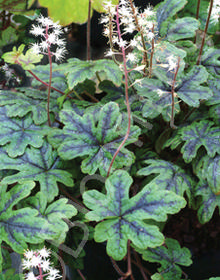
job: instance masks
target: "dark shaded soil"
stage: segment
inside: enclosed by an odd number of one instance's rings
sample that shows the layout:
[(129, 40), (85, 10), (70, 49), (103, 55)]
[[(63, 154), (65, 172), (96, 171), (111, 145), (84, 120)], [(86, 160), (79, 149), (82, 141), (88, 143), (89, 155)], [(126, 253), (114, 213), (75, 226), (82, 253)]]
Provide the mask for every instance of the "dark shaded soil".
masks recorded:
[(184, 267), (183, 269), (188, 275), (191, 280), (201, 280), (206, 279), (210, 277), (214, 277), (220, 276), (220, 218), (218, 209), (216, 209), (212, 218), (209, 222), (203, 225), (199, 223), (197, 216), (197, 212), (193, 210), (185, 208), (177, 214), (172, 216), (169, 221), (166, 225), (163, 232), (165, 236), (178, 240), (181, 245), (191, 250), (193, 263), (189, 268)]

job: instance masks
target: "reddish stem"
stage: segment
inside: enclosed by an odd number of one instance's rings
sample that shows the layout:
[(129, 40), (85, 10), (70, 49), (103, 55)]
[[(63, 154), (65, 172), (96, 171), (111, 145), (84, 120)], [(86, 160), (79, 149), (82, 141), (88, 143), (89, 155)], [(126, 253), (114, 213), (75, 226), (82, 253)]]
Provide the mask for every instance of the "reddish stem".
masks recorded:
[(175, 97), (174, 92), (175, 94), (174, 90), (175, 92), (175, 84), (177, 75), (180, 65), (180, 57), (178, 57), (178, 61), (177, 66), (175, 72), (175, 73), (172, 84), (171, 93), (172, 97), (172, 101), (171, 105), (172, 107), (171, 116), (170, 127), (172, 128), (176, 128), (176, 126), (174, 124), (174, 117), (175, 101)]
[(127, 273), (124, 273), (119, 267), (114, 259), (110, 257), (110, 259), (114, 268), (118, 274), (122, 277), (122, 279), (126, 277), (127, 277)]
[[(49, 85), (49, 84), (43, 81), (38, 77), (30, 70), (27, 70), (34, 78), (43, 84), (48, 87)], [(51, 90), (52, 89), (62, 94), (63, 96), (65, 93), (61, 91), (60, 90), (55, 88), (51, 86)]]
[(199, 65), (201, 60), (202, 53), (205, 41), (205, 39), (207, 32), (208, 27), (211, 15), (213, 4), (214, 0), (211, 0), (210, 3), (209, 11), (208, 16), (206, 22), (205, 29), (203, 34), (202, 41), (199, 53), (197, 63), (195, 64)]
[[(197, 5), (196, 18), (197, 20), (199, 17), (200, 3), (200, 0), (198, 0)], [(197, 36), (197, 32), (196, 30), (196, 35), (194, 41), (194, 45), (196, 42)]]
[(148, 280), (148, 278), (145, 273), (149, 274), (150, 275), (151, 275), (150, 272), (147, 271), (146, 268), (144, 268), (138, 256), (137, 252), (133, 249), (134, 254), (136, 261), (137, 262), (132, 262), (137, 266), (138, 266), (142, 275), (144, 280)]
[(77, 271), (80, 276), (83, 280), (87, 280), (86, 279), (80, 270), (81, 269), (77, 269)]
[[(149, 73), (149, 78), (151, 78), (152, 72), (153, 57), (154, 51), (154, 37), (152, 40), (152, 46), (150, 58)], [(154, 32), (154, 25), (153, 23), (152, 32), (153, 34)]]
[[(107, 173), (107, 177), (108, 177), (114, 161), (119, 152), (125, 143), (128, 138), (130, 133), (131, 121), (131, 115), (129, 102), (128, 91), (128, 72), (126, 64), (126, 58), (125, 49), (122, 45), (121, 47), (123, 59), (123, 63), (125, 79), (125, 94), (127, 110), (128, 118), (128, 126), (126, 134), (123, 140), (116, 151), (112, 159)], [(117, 30), (119, 41), (119, 43), (122, 39), (120, 30), (119, 15), (118, 9), (118, 5), (115, 7), (117, 8), (116, 19)]]
[(88, 14), (87, 29), (87, 60), (90, 60), (91, 59), (90, 48), (90, 35), (91, 31), (90, 33), (91, 25), (91, 0), (89, 0)]
[[(48, 56), (50, 68), (49, 79), (48, 90), (47, 107), (48, 124), (51, 128), (50, 113), (49, 115), (50, 111), (50, 107), (49, 109), (50, 101), (51, 86), (52, 80), (52, 55), (50, 49), (50, 45), (48, 41), (47, 52), (48, 50)], [(48, 26), (46, 26), (46, 31), (45, 38), (47, 42), (48, 40)]]

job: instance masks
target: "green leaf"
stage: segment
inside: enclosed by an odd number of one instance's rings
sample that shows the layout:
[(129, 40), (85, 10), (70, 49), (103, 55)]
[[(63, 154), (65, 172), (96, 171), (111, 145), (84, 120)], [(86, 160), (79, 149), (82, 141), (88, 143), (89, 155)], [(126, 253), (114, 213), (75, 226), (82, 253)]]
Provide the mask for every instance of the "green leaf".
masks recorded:
[(18, 51), (14, 46), (12, 52), (8, 52), (3, 54), (2, 57), (3, 58), (5, 62), (13, 64), (18, 64), (22, 66), (25, 70), (30, 70), (36, 67), (35, 66), (33, 63), (37, 63), (40, 62), (43, 57), (43, 55), (34, 53), (32, 49), (27, 50), (26, 54), (24, 56), (23, 52), (25, 45), (23, 44), (18, 47)]
[[(57, 63), (52, 63), (52, 86), (57, 89), (64, 92), (68, 87), (67, 84), (67, 82), (65, 74), (64, 75), (67, 65), (64, 63), (60, 65), (56, 64)], [(34, 70), (34, 74), (40, 79), (45, 82), (49, 84), (50, 71), (49, 66), (50, 65), (37, 65)], [(33, 87), (37, 87), (42, 85), (43, 84), (39, 81), (35, 79), (33, 79), (33, 76), (28, 72), (27, 71), (27, 76), (29, 76), (32, 80), (31, 84)], [(55, 92), (56, 94), (58, 93), (56, 92)], [(57, 95), (60, 96), (60, 95), (61, 94)]]
[(27, 148), (25, 152), (22, 156), (15, 158), (10, 158), (6, 153), (4, 148), (1, 148), (0, 151), (2, 161), (0, 163), (0, 169), (11, 169), (21, 171), (13, 175), (5, 177), (2, 182), (10, 184), (17, 182), (22, 182), (28, 180), (39, 181), (41, 190), (49, 202), (53, 200), (58, 194), (58, 189), (57, 182), (60, 182), (69, 187), (73, 186), (73, 182), (71, 174), (64, 170), (62, 170), (62, 162), (58, 156), (56, 151), (52, 151), (52, 146), (45, 142), (40, 149), (32, 148)]
[(184, 18), (179, 18), (175, 20), (168, 25), (167, 35), (166, 35), (168, 40), (171, 41), (177, 41), (183, 39), (194, 37), (196, 33), (196, 31), (199, 27), (199, 21), (191, 17), (182, 17)]
[(154, 66), (153, 69), (153, 74), (160, 80), (164, 83), (169, 85), (172, 84), (175, 74), (175, 70), (177, 66), (178, 62), (178, 58), (180, 58), (179, 67), (177, 75), (175, 79), (177, 85), (178, 83), (179, 85), (179, 81), (183, 74), (183, 73), (185, 66), (184, 58), (186, 57), (186, 52), (183, 50), (176, 47), (172, 44), (168, 42), (164, 41), (160, 42), (155, 48), (154, 52), (153, 61)]
[[(140, 83), (140, 84), (137, 83), (134, 87), (136, 88), (138, 95), (145, 97), (143, 101), (144, 105), (142, 109), (142, 111), (143, 117), (148, 118), (154, 118), (158, 116), (161, 113), (165, 121), (169, 121), (170, 120), (171, 112), (172, 108), (171, 107), (172, 98), (171, 93), (171, 89), (169, 85), (164, 83), (159, 80), (146, 78), (143, 78)], [(177, 98), (175, 98), (175, 108), (174, 113), (180, 111), (180, 109)]]
[(190, 250), (186, 248), (181, 248), (177, 240), (172, 239), (170, 238), (166, 238), (165, 242), (165, 246), (161, 246), (156, 248), (149, 248), (146, 250), (141, 250), (137, 249), (138, 252), (142, 254), (143, 259), (150, 262), (157, 262), (161, 264), (161, 267), (157, 270), (161, 273), (159, 274), (163, 277), (160, 279), (168, 280), (172, 279), (173, 280), (181, 280), (182, 270), (179, 266), (179, 265), (184, 266), (190, 266), (192, 263)]
[(134, 164), (133, 163), (131, 169), (130, 174), (132, 175), (136, 175), (139, 169), (140, 169), (146, 164), (144, 164), (147, 159), (157, 159), (158, 157), (158, 155), (154, 152), (152, 151), (148, 148), (142, 148), (138, 147), (135, 151), (135, 159), (136, 157)]
[[(177, 145), (181, 143), (180, 139), (186, 142), (181, 149), (182, 155), (183, 153), (183, 158), (187, 163), (191, 162), (194, 157), (195, 159), (198, 149), (203, 145), (207, 152), (210, 157), (214, 157), (216, 152), (220, 154), (220, 128), (212, 127), (214, 123), (209, 121), (203, 120), (199, 122), (195, 122), (183, 128), (179, 129), (178, 133), (174, 139), (171, 138), (165, 146), (171, 145), (171, 149), (176, 149)], [(173, 146), (173, 140), (175, 144)]]
[(195, 61), (197, 56), (197, 47), (192, 41), (188, 40), (183, 40), (175, 42), (175, 46), (183, 50), (187, 53), (187, 56), (184, 58), (185, 62), (186, 63), (190, 63), (191, 65), (194, 60), (195, 62), (196, 64), (196, 61)]
[(208, 48), (204, 53), (202, 56), (201, 63), (202, 65), (206, 67), (207, 71), (213, 76), (219, 79), (220, 79), (220, 50), (218, 49), (212, 48)]
[(25, 200), (25, 204), (33, 209), (35, 209), (39, 211), (39, 216), (47, 220), (56, 233), (55, 241), (59, 244), (65, 241), (66, 233), (69, 229), (67, 223), (62, 219), (69, 219), (77, 214), (77, 210), (76, 209), (73, 205), (69, 204), (67, 204), (68, 200), (66, 198), (62, 198), (57, 200), (52, 203), (47, 207), (47, 196), (46, 194), (42, 192), (38, 192), (34, 197), (30, 197)]
[[(198, 19), (200, 23), (200, 29), (204, 31), (208, 15), (209, 6), (210, 2), (205, 0), (200, 0), (199, 18)], [(197, 6), (198, 0), (191, 0), (189, 1), (188, 1), (185, 7), (183, 12), (184, 16), (188, 15), (194, 18), (196, 18), (197, 10)], [(211, 15), (211, 17), (208, 26), (208, 34), (212, 34), (214, 35), (219, 28), (219, 24), (218, 21), (214, 20), (213, 19)]]
[(122, 77), (123, 73), (118, 66), (112, 60), (102, 59), (95, 61), (83, 61), (76, 58), (72, 58), (68, 60), (68, 65), (66, 71), (68, 84), (70, 89), (73, 89), (77, 84), (82, 82), (86, 80), (87, 79), (92, 79), (96, 77), (96, 72), (99, 73), (105, 72), (108, 78), (108, 80), (112, 81), (113, 83), (119, 86), (120, 85), (122, 81)]
[(23, 55), (23, 51), (25, 47), (24, 43), (23, 45), (22, 43), (18, 48), (17, 50), (15, 46), (14, 46), (12, 51), (11, 52), (7, 52), (2, 55), (2, 59), (3, 58), (5, 62), (9, 63), (14, 64), (18, 63), (18, 58)]
[(0, 9), (6, 10), (21, 9), (25, 9), (26, 3), (25, 4), (23, 0), (6, 0), (8, 1), (2, 0), (4, 1), (1, 1), (0, 5)]
[[(40, 5), (48, 8), (48, 13), (49, 15), (55, 22), (59, 20), (60, 24), (65, 26), (71, 24), (72, 22), (80, 24), (85, 23), (88, 19), (88, 14), (89, 0), (65, 0), (65, 2), (61, 0), (39, 0)], [(101, 0), (93, 0), (91, 4), (91, 7), (99, 12), (103, 12), (103, 5), (105, 1)], [(111, 3), (113, 4), (117, 4), (119, 0), (112, 0)], [(91, 14), (92, 16), (92, 12), (91, 10)]]
[(18, 40), (18, 35), (16, 33), (16, 29), (10, 26), (9, 27), (2, 31), (1, 35), (1, 39), (0, 46), (2, 47), (6, 45), (11, 44)]
[(93, 221), (100, 222), (95, 228), (95, 233), (94, 237), (96, 242), (103, 242), (107, 239), (107, 253), (116, 260), (120, 260), (127, 254), (127, 244), (128, 240), (131, 240), (133, 244), (139, 248), (153, 247), (160, 246), (163, 242), (164, 238), (157, 226), (148, 224), (143, 221), (145, 219), (152, 219), (158, 221), (166, 221), (168, 213), (172, 214), (177, 212), (186, 205), (185, 200), (179, 196), (175, 195), (173, 192), (162, 190), (150, 184), (146, 185), (138, 194), (131, 198), (129, 198), (129, 190), (132, 183), (132, 179), (126, 171), (118, 170), (106, 180), (106, 190), (107, 194), (105, 195), (95, 190), (88, 191), (83, 194), (83, 199), (86, 206), (93, 210), (86, 214), (86, 218)]
[[(55, 130), (51, 132), (48, 138), (50, 143), (55, 147), (59, 147), (58, 150), (59, 155), (65, 160), (69, 160), (81, 156), (86, 156), (82, 162), (81, 168), (84, 173), (93, 174), (99, 169), (102, 176), (106, 176), (112, 157), (120, 144), (123, 140), (126, 133), (127, 126), (127, 122), (123, 122), (121, 113), (119, 112), (119, 108), (117, 104), (112, 102), (110, 102), (98, 109), (95, 115), (88, 111), (82, 117), (74, 112), (73, 110), (65, 110), (61, 111), (60, 116), (61, 120), (65, 125), (64, 130)], [(113, 165), (113, 169), (131, 165), (134, 159), (134, 154), (123, 147), (120, 151), (115, 160)], [(141, 130), (136, 126), (131, 126), (131, 131), (128, 139), (125, 145), (135, 142)]]
[(200, 179), (207, 180), (208, 184), (212, 191), (215, 195), (220, 195), (220, 156), (218, 155), (214, 156), (216, 157), (211, 158), (207, 155), (203, 157), (202, 158), (198, 164), (202, 169), (197, 175)]
[[(20, 209), (14, 207), (24, 198), (28, 196), (35, 185), (33, 181), (27, 181), (22, 184), (18, 184), (12, 188), (7, 193), (7, 186), (1, 184), (0, 191), (0, 199), (1, 203), (0, 208), (0, 243), (4, 241), (16, 252), (22, 254), (28, 247), (26, 242), (34, 244), (41, 243), (46, 239), (51, 239), (55, 236), (56, 232), (52, 229), (49, 223), (44, 219), (38, 216), (38, 211), (34, 209), (27, 207)], [(1, 272), (1, 266), (0, 269)]]
[(4, 145), (7, 144), (6, 149), (10, 157), (16, 157), (24, 153), (27, 146), (29, 145), (33, 147), (38, 148), (42, 146), (44, 141), (43, 138), (51, 129), (45, 125), (37, 126), (34, 124), (30, 114), (29, 114), (22, 118), (9, 118), (7, 115), (7, 111), (5, 107), (0, 107), (0, 145)]
[(215, 78), (210, 75), (208, 81), (207, 79), (207, 83), (209, 87), (212, 91), (213, 92), (213, 96), (207, 101), (205, 103), (206, 105), (210, 105), (219, 104), (220, 102), (220, 79), (216, 78)]
[(19, 61), (24, 70), (31, 70), (35, 68), (35, 67), (34, 63), (38, 63), (42, 60), (43, 56), (42, 54), (36, 54), (31, 48), (26, 51), (25, 55), (21, 55), (18, 59), (18, 63)]
[[(38, 125), (45, 123), (48, 119), (47, 112), (47, 95), (48, 95), (47, 91), (41, 91), (37, 89), (31, 88), (19, 88), (18, 91), (2, 90), (0, 97), (0, 106), (5, 105), (6, 111), (8, 117), (23, 117), (30, 112), (32, 112), (32, 117), (35, 124)], [(57, 92), (52, 92), (50, 98), (50, 112), (58, 113), (59, 110), (57, 104), (57, 99), (59, 95)]]
[(162, 276), (158, 273), (156, 273), (152, 275), (151, 278), (153, 280), (164, 280)]
[(11, 268), (9, 269), (3, 271), (5, 272), (1, 273), (0, 271), (0, 280), (20, 280), (24, 279), (24, 275), (18, 274), (15, 273), (15, 269)]
[(220, 108), (219, 104), (217, 105), (211, 106), (209, 112), (210, 119), (211, 118), (214, 120), (215, 124), (219, 126), (220, 124)]
[(185, 191), (186, 191), (188, 198), (190, 198), (191, 194), (190, 195), (194, 181), (191, 178), (183, 169), (176, 165), (170, 162), (162, 160), (158, 160), (150, 159), (145, 161), (145, 164), (149, 164), (150, 165), (141, 169), (137, 172), (137, 175), (142, 175), (146, 176), (150, 174), (160, 174), (152, 181), (156, 184), (154, 185), (159, 185), (161, 189), (172, 191), (178, 195), (183, 196)]
[(207, 81), (208, 77), (208, 73), (204, 67), (202, 66), (193, 66), (193, 68), (187, 73), (183, 79), (181, 84), (178, 87), (177, 93), (180, 98), (186, 103), (190, 106), (195, 107), (199, 107), (200, 103), (199, 100), (205, 99), (209, 99), (213, 95), (211, 90), (207, 87), (206, 87), (199, 85)]
[(162, 26), (167, 24), (167, 21), (171, 18), (185, 6), (187, 2), (187, 0), (166, 0), (156, 6), (157, 10), (157, 15), (156, 13), (157, 19), (157, 25), (160, 32), (162, 28)]
[[(201, 198), (201, 200), (198, 211), (198, 216), (199, 222), (203, 224), (207, 222), (211, 219), (215, 209), (217, 207), (220, 209), (220, 195), (215, 195), (212, 191), (207, 182), (208, 181), (203, 180), (199, 180), (201, 181), (197, 184), (195, 191), (195, 196), (200, 196)], [(219, 212), (220, 215), (220, 210)]]

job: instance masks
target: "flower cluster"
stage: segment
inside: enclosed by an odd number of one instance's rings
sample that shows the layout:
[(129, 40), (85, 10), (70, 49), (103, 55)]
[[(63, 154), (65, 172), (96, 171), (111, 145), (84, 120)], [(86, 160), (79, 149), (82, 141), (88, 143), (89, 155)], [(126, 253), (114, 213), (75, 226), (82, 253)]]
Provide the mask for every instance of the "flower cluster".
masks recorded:
[[(38, 23), (38, 25), (33, 25), (31, 30), (29, 32), (35, 36), (41, 36), (42, 40), (38, 43), (33, 43), (31, 47), (34, 52), (38, 54), (44, 54), (54, 56), (57, 61), (62, 60), (66, 52), (65, 46), (65, 42), (62, 38), (61, 40), (60, 37), (63, 33), (61, 27), (58, 23), (54, 23), (51, 19), (41, 16), (36, 19)], [(56, 48), (56, 51), (51, 51), (51, 47)]]
[[(218, 23), (220, 16), (220, 0), (214, 0), (213, 7), (212, 6), (211, 20), (215, 22), (216, 23)], [(208, 9), (209, 11), (209, 8)]]
[[(106, 15), (102, 16), (101, 20), (100, 22), (104, 24), (104, 35), (109, 38), (110, 46), (110, 50), (106, 55), (110, 56), (115, 53), (116, 54), (118, 53), (117, 49), (122, 47), (126, 49), (135, 47), (146, 52), (146, 43), (151, 43), (155, 36), (155, 30), (154, 32), (155, 22), (155, 13), (149, 5), (141, 14), (132, 1), (128, 0), (121, 0), (118, 6), (113, 5), (110, 1), (106, 2), (105, 6)], [(135, 37), (129, 42), (123, 39), (124, 34), (133, 34), (137, 33)], [(127, 53), (127, 59), (131, 61), (131, 62), (135, 62), (137, 58), (133, 53)], [(119, 39), (119, 34), (118, 27), (120, 28), (121, 36)], [(116, 44), (118, 46), (115, 48)]]
[[(61, 275), (60, 275), (58, 270), (53, 268), (48, 258), (50, 255), (50, 251), (48, 250), (44, 247), (43, 249), (35, 251), (31, 250), (27, 250), (24, 254), (25, 259), (22, 260), (22, 265), (23, 269), (29, 270), (33, 268), (37, 268), (39, 272), (38, 276), (35, 275), (33, 271), (28, 272), (25, 276), (25, 280), (38, 280), (36, 279), (44, 280), (42, 279), (49, 280), (53, 280), (61, 278)], [(45, 277), (47, 278), (42, 278)]]
[(16, 74), (14, 70), (8, 67), (10, 66), (6, 63), (4, 65), (0, 67), (0, 72), (3, 72), (5, 77), (3, 78), (5, 78), (5, 82), (4, 86), (10, 86), (11, 83), (14, 86), (18, 86), (20, 84), (21, 80)]

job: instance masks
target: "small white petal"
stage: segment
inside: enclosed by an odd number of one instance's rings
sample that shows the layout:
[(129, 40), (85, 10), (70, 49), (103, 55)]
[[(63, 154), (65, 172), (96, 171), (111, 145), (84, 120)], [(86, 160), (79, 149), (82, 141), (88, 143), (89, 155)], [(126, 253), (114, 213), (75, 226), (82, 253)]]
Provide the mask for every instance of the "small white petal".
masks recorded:
[(49, 248), (48, 251), (45, 247), (43, 248), (42, 249), (38, 251), (41, 256), (42, 257), (46, 258), (50, 256), (50, 252)]
[(24, 254), (25, 258), (30, 259), (34, 256), (34, 251), (32, 250), (27, 250), (27, 252), (26, 250)]
[(30, 33), (36, 36), (44, 36), (45, 34), (44, 35), (45, 29), (38, 25), (39, 26), (33, 25), (31, 31), (30, 29)]
[(37, 279), (34, 274), (33, 272), (29, 272), (29, 273), (25, 275), (25, 279), (28, 280), (37, 280)]

